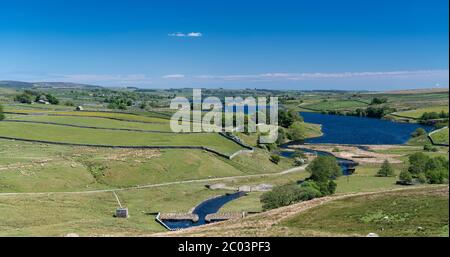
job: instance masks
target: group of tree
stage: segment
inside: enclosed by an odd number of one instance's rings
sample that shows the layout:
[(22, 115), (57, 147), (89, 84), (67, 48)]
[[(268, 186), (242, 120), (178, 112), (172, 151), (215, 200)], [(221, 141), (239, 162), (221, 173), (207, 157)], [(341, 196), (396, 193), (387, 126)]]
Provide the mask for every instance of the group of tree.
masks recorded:
[(296, 141), (304, 139), (306, 133), (303, 118), (297, 111), (292, 109), (287, 111), (285, 110), (279, 110), (278, 117), (279, 128), (278, 133), (278, 137), (276, 143), (281, 144), (287, 140), (291, 140)]
[(413, 137), (418, 137), (426, 135), (428, 133), (422, 128), (420, 127), (416, 129), (411, 135)]
[(386, 98), (380, 98), (377, 97), (373, 98), (370, 104), (373, 105), (377, 105), (382, 104), (387, 102), (389, 100)]
[(27, 104), (31, 104), (33, 102), (37, 102), (40, 100), (42, 100), (55, 105), (59, 104), (59, 100), (56, 97), (49, 93), (44, 93), (37, 91), (29, 90), (25, 90), (23, 93), (15, 96), (14, 101)]
[(107, 108), (112, 109), (116, 109), (125, 110), (133, 104), (133, 100), (125, 97), (119, 96), (111, 96), (113, 97), (109, 97), (104, 100), (105, 103), (108, 103)]
[(342, 115), (353, 116), (364, 117), (377, 118), (381, 118), (388, 114), (396, 111), (396, 109), (394, 108), (389, 107), (385, 106), (378, 107), (372, 106), (370, 106), (366, 108), (358, 108), (352, 111), (348, 111), (334, 110), (324, 111), (323, 113), (334, 115)]
[(341, 176), (342, 172), (335, 158), (331, 156), (319, 156), (311, 162), (307, 169), (307, 171), (311, 174), (309, 178), (300, 183), (290, 184), (278, 186), (271, 191), (264, 193), (261, 197), (261, 202), (265, 210), (270, 209), (277, 208), (295, 203), (329, 195), (334, 194), (336, 190), (337, 185), (334, 181), (337, 177)]
[(300, 116), (298, 112), (293, 109), (287, 110), (288, 111), (281, 109), (278, 113), (278, 122), (281, 127), (288, 128), (295, 122), (303, 122), (303, 118)]
[(413, 154), (409, 156), (409, 166), (407, 170), (404, 170), (400, 173), (399, 180), (407, 183), (411, 183), (414, 181), (421, 183), (437, 184), (448, 183), (449, 169), (448, 170), (449, 160), (444, 157), (440, 156), (436, 157), (431, 157), (423, 153), (419, 152)]
[(421, 121), (433, 120), (438, 119), (448, 119), (449, 117), (449, 113), (447, 112), (441, 111), (440, 113), (436, 112), (424, 112), (420, 118)]
[(0, 121), (4, 119), (5, 117), (4, 113), (3, 112), (3, 108), (1, 104), (0, 106)]

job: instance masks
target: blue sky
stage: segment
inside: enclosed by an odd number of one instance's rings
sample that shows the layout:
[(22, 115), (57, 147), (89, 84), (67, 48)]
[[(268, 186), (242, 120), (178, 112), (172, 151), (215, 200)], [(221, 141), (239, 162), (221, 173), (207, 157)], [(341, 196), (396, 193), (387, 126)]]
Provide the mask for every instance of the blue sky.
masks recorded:
[(252, 1), (194, 1), (94, 1), (31, 1), (0, 1), (0, 80), (45, 81), (67, 81), (114, 86), (135, 86), (149, 88), (200, 87), (302, 89), (343, 89), (376, 90), (411, 88), (448, 87), (448, 0), (378, 0)]

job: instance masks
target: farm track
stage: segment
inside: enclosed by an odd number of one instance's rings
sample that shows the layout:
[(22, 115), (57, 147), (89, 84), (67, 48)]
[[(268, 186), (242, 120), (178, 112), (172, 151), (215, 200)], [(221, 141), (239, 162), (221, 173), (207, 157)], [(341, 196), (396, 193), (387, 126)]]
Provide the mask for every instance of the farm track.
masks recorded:
[(189, 180), (169, 182), (154, 184), (142, 185), (129, 187), (119, 188), (104, 189), (85, 191), (54, 192), (35, 192), (13, 193), (0, 193), (0, 197), (5, 196), (34, 196), (57, 195), (61, 195), (68, 194), (66, 195), (77, 194), (75, 195), (84, 194), (91, 194), (112, 192), (134, 190), (161, 187), (173, 185), (194, 183), (211, 182), (227, 180), (248, 178), (259, 177), (280, 176), (288, 174), (295, 172), (304, 171), (307, 165), (304, 166), (291, 168), (277, 173), (269, 173), (248, 175), (236, 176), (216, 178), (204, 179)]

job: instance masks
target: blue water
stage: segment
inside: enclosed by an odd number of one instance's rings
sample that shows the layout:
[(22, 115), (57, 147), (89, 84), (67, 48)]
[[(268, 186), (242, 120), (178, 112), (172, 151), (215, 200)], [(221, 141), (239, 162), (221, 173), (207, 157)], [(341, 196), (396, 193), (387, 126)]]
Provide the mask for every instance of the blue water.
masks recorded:
[(394, 122), (386, 120), (371, 118), (348, 116), (332, 115), (306, 112), (302, 112), (301, 114), (306, 122), (311, 123), (321, 124), (322, 128), (323, 136), (316, 138), (311, 138), (304, 141), (307, 143), (324, 143), (347, 144), (404, 144), (410, 139), (411, 133), (421, 126), (423, 128), (428, 132), (434, 129), (430, 126), (426, 126), (418, 124)]
[[(352, 173), (354, 169), (358, 164), (359, 163), (353, 162), (355, 161), (335, 157), (341, 169), (344, 176), (352, 175), (354, 173)], [(312, 153), (323, 156), (334, 156), (330, 153), (322, 151), (313, 150), (309, 149), (302, 148), (298, 149), (304, 152)], [(292, 156), (295, 152), (293, 151), (285, 151), (281, 150), (280, 155), (287, 158), (291, 158)]]
[(221, 196), (206, 200), (200, 204), (194, 209), (193, 214), (198, 214), (199, 218), (198, 222), (193, 222), (189, 220), (162, 220), (169, 228), (174, 229), (181, 229), (196, 226), (202, 225), (207, 223), (205, 219), (208, 214), (212, 214), (218, 212), (220, 208), (224, 205), (229, 202), (245, 195), (245, 192), (235, 192), (237, 193), (223, 195)]

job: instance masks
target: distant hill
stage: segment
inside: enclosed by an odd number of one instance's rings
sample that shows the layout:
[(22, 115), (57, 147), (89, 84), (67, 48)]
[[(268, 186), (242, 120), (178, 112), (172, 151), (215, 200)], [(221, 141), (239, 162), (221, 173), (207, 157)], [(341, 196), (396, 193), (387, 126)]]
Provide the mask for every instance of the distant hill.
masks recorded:
[(0, 87), (13, 88), (31, 88), (33, 87), (33, 83), (26, 82), (14, 81), (0, 81)]
[(13, 88), (67, 88), (82, 88), (87, 89), (102, 88), (101, 86), (85, 84), (66, 82), (32, 82), (10, 81), (0, 81), (0, 87)]

